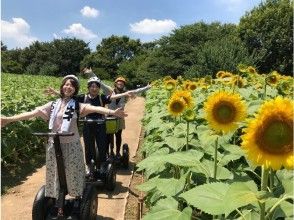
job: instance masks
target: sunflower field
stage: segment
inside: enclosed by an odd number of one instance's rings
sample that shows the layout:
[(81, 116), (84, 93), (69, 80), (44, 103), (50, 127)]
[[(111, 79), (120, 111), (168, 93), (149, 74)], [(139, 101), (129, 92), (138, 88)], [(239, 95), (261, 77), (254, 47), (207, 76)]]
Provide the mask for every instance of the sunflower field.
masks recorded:
[[(42, 76), (2, 73), (1, 78), (1, 114), (7, 116), (18, 114), (24, 112), (33, 110), (37, 107), (45, 104), (50, 101), (51, 101), (57, 98), (55, 97), (44, 95), (44, 90), (49, 87), (59, 89), (63, 77)], [(47, 131), (48, 124), (41, 119), (35, 119), (33, 120), (23, 121), (11, 124), (1, 129), (1, 164), (4, 166), (14, 166), (20, 161), (25, 161), (29, 159), (34, 158), (37, 154), (41, 154), (44, 150), (44, 143), (46, 139), (38, 137), (32, 135), (32, 132)], [(86, 81), (84, 78), (81, 82), (81, 88), (86, 91)]]
[(282, 76), (276, 71), (266, 74), (260, 74), (252, 67), (239, 66), (237, 74), (219, 70), (214, 80), (210, 77), (189, 80), (181, 78), (173, 79), (169, 77), (153, 82), (153, 87), (147, 94), (145, 114), (143, 122), (145, 131), (144, 143), (141, 149), (144, 159), (137, 164), (137, 171), (144, 172), (145, 182), (136, 187), (146, 193), (145, 201), (150, 211), (144, 216), (143, 220), (166, 219), (170, 220), (211, 219), (293, 219), (293, 177), (294, 160), (293, 153), (293, 78)]

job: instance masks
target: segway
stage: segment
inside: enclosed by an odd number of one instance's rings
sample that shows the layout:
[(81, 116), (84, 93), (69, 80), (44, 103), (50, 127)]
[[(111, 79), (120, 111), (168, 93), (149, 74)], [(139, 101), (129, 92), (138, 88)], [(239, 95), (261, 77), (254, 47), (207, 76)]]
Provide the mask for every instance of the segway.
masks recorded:
[[(114, 141), (114, 134), (118, 131), (119, 127), (119, 119), (115, 117), (106, 117), (106, 133), (112, 135), (111, 138), (109, 145), (112, 145), (109, 147), (113, 149)], [(122, 156), (117, 160), (116, 160), (110, 156), (110, 160), (114, 161), (116, 165), (117, 166), (122, 167), (126, 169), (128, 169), (129, 165), (129, 148), (127, 143), (124, 143), (122, 147)], [(111, 155), (110, 153), (109, 155)]]
[[(107, 161), (101, 169), (99, 169), (99, 161), (98, 148), (95, 143), (95, 145), (96, 157), (91, 159), (91, 163), (89, 169), (89, 175), (86, 176), (86, 183), (92, 184), (93, 185), (97, 187), (103, 187), (112, 192), (115, 188), (116, 182), (116, 170), (114, 165), (111, 161)], [(92, 123), (101, 124), (105, 124), (105, 119), (95, 119), (83, 118), (79, 120), (79, 121), (90, 124)]]
[[(91, 185), (86, 185), (86, 186), (83, 192), (82, 198), (79, 202), (79, 210), (74, 209), (74, 199), (66, 199), (66, 196), (68, 193), (66, 181), (65, 171), (62, 152), (60, 144), (59, 136), (71, 136), (75, 133), (33, 133), (34, 135), (41, 136), (54, 137), (54, 147), (55, 151), (60, 188), (58, 197), (57, 199), (45, 197), (45, 186), (43, 185), (40, 189), (35, 197), (33, 204), (32, 213), (32, 220), (54, 220), (58, 219), (87, 220), (92, 220), (96, 219), (98, 203), (97, 198), (97, 192), (95, 188)], [(58, 212), (57, 209), (62, 209), (64, 212)]]

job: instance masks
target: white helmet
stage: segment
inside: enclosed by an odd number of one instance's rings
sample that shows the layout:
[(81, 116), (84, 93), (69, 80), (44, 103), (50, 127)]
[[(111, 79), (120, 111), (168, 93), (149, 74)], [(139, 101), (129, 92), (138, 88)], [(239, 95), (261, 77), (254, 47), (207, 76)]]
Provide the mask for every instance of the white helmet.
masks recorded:
[(87, 81), (88, 85), (89, 85), (94, 82), (100, 85), (100, 81), (102, 81), (97, 77), (92, 77)]
[(77, 76), (70, 74), (72, 75), (66, 75), (63, 79), (63, 80), (68, 79), (72, 79), (76, 81), (79, 86), (79, 78), (78, 80)]

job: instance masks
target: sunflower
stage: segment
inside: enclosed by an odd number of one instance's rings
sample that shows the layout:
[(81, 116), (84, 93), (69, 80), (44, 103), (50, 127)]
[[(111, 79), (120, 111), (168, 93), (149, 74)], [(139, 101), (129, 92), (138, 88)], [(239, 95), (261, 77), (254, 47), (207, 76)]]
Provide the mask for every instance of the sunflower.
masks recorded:
[(250, 66), (248, 67), (247, 68), (247, 72), (251, 73), (249, 74), (253, 74), (257, 73), (255, 68), (251, 66)]
[(187, 81), (184, 81), (182, 86), (184, 90), (189, 90), (190, 85), (191, 81), (189, 80), (185, 80)]
[(190, 91), (186, 90), (179, 90), (175, 91), (172, 95), (172, 98), (183, 99), (188, 108), (190, 108), (194, 107), (193, 97), (192, 96)]
[(215, 131), (219, 132), (221, 131), (225, 133), (234, 130), (238, 127), (237, 123), (245, 119), (247, 114), (246, 112), (246, 108), (245, 104), (241, 100), (241, 96), (227, 92), (216, 92), (209, 97), (204, 105), (204, 109), (206, 114), (206, 119), (208, 123)]
[(273, 71), (270, 75), (266, 77), (266, 80), (268, 84), (275, 86), (278, 82), (280, 78), (280, 74), (276, 71)]
[(197, 83), (195, 82), (191, 82), (189, 85), (189, 90), (194, 91), (197, 87)]
[(185, 109), (186, 108), (186, 104), (184, 100), (180, 98), (174, 97), (169, 100), (168, 106), (168, 110), (171, 115), (176, 116), (180, 115)]
[(231, 81), (232, 84), (239, 87), (240, 88), (244, 87), (245, 83), (244, 79), (242, 77), (238, 76), (234, 76)]
[(225, 71), (218, 71), (216, 74), (216, 78), (221, 78), (224, 73), (225, 75)]
[(196, 114), (195, 110), (191, 109), (189, 109), (185, 111), (183, 117), (187, 122), (191, 122), (195, 120), (196, 118)]
[(163, 83), (165, 83), (165, 87), (167, 91), (168, 89), (170, 91), (175, 89), (176, 87), (177, 81), (173, 79), (169, 79), (171, 80), (167, 80)]
[(224, 79), (225, 78), (231, 77), (234, 75), (232, 73), (228, 72), (224, 72), (221, 76), (220, 78)]
[(265, 102), (261, 107), (256, 117), (249, 122), (248, 126), (245, 130), (245, 134), (241, 137), (243, 141), (241, 146), (245, 151), (249, 159), (258, 165), (263, 165), (267, 168), (271, 168), (277, 170), (283, 167), (290, 169), (294, 169), (293, 140), (293, 100), (277, 97), (276, 99)]

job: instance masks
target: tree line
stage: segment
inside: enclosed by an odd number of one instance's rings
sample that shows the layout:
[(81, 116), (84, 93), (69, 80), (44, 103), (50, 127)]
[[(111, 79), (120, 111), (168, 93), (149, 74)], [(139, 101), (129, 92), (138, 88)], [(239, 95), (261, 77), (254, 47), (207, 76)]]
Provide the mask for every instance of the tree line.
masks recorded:
[(292, 75), (293, 69), (293, 0), (268, 0), (261, 3), (243, 16), (238, 24), (222, 24), (218, 22), (209, 23), (199, 22), (190, 25), (186, 25), (174, 30), (170, 35), (162, 37), (158, 40), (152, 42), (144, 43), (139, 40), (131, 39), (127, 36), (112, 36), (103, 39), (94, 52), (90, 50), (89, 43), (73, 38), (56, 39), (50, 42), (41, 42), (37, 41), (25, 48), (8, 50), (5, 44), (1, 42), (2, 72), (6, 72), (22, 74), (33, 74), (62, 76), (68, 74), (79, 74), (84, 67), (91, 67), (98, 76), (103, 79), (112, 79), (119, 75), (125, 76), (129, 81), (130, 86), (145, 83), (163, 76), (169, 75), (175, 78), (180, 75), (186, 77), (195, 78), (207, 75), (214, 76), (218, 70), (223, 70), (235, 72), (239, 64), (255, 66), (259, 73), (268, 73), (274, 70), (286, 75)]

